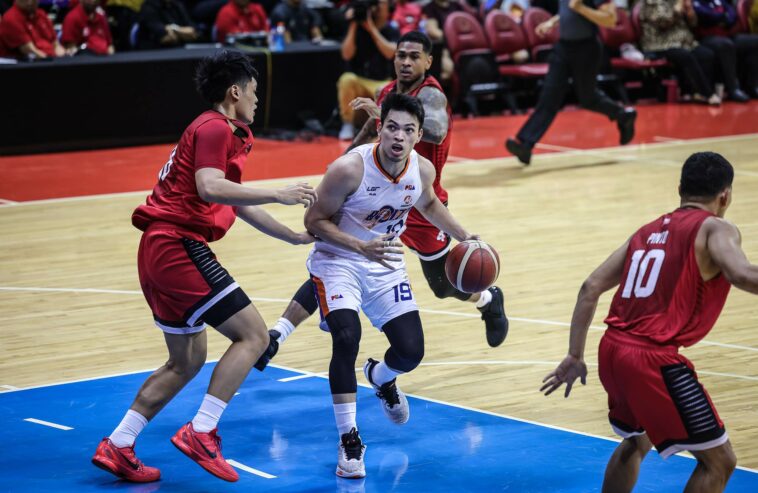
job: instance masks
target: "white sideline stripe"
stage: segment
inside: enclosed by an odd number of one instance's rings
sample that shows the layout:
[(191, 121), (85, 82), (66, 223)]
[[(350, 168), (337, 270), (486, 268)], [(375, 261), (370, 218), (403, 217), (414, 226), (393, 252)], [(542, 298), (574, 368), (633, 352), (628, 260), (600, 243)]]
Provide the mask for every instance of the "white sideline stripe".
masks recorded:
[(289, 377), (278, 379), (279, 382), (288, 382), (309, 378), (318, 377), (323, 375), (324, 374), (308, 373), (304, 373), (304, 374), (291, 377)]
[(278, 477), (267, 473), (248, 466), (238, 462), (232, 459), (226, 459), (226, 462), (236, 468), (267, 479), (274, 479)]
[(24, 421), (25, 421), (41, 425), (59, 429), (67, 431), (75, 428), (46, 421), (40, 420), (33, 418), (25, 418)]
[[(513, 420), (518, 422), (522, 422), (545, 428), (554, 429), (578, 435), (591, 437), (608, 441), (621, 442), (618, 439), (596, 435), (551, 425), (518, 418), (507, 415), (450, 403), (443, 401), (411, 394), (406, 394), (422, 400), (474, 412)], [(87, 378), (22, 388), (9, 392), (18, 392), (26, 390), (36, 389), (81, 382), (90, 381), (136, 374), (154, 370), (154, 367), (149, 369), (145, 369)], [(285, 366), (271, 363), (269, 366), (300, 374), (307, 373), (311, 373)], [(758, 474), (758, 470), (737, 465), (737, 468), (749, 472)], [(327, 376), (318, 374), (312, 374), (314, 377), (327, 379)], [(360, 383), (358, 385), (368, 388), (373, 388), (369, 385)], [(209, 360), (205, 363), (211, 363), (219, 360)], [(683, 457), (695, 459), (686, 455), (680, 455)]]
[(7, 390), (18, 390), (18, 387), (17, 387), (10, 385), (0, 385), (0, 388), (3, 388)]
[(654, 136), (653, 139), (654, 140), (658, 142), (681, 142), (683, 139), (669, 137), (663, 136)]
[[(84, 288), (52, 288), (30, 287), (16, 287), (0, 286), (0, 291), (59, 292), (86, 293), (111, 294), (119, 294), (142, 295), (142, 291), (130, 290), (115, 290)], [(703, 339), (697, 345), (704, 345), (758, 352), (758, 348), (749, 346), (734, 344), (717, 342)], [(521, 322), (564, 327), (570, 327), (570, 323), (538, 319), (516, 317), (508, 316), (509, 320)], [(480, 318), (480, 315), (475, 314), (440, 310), (426, 309), (419, 309), (419, 313), (424, 313), (453, 316), (467, 318)], [(257, 302), (290, 303), (290, 299), (260, 297), (254, 297), (250, 300)], [(598, 331), (604, 331), (606, 327), (590, 326), (590, 329)]]
[(4, 199), (0, 198), (0, 204), (17, 204), (18, 202), (12, 200), (6, 199)]
[[(665, 142), (608, 147), (585, 150), (540, 143), (536, 144), (546, 149), (561, 150), (578, 154), (601, 153), (624, 149), (629, 151), (653, 148), (653, 149), (692, 144), (703, 144), (733, 140), (748, 140), (758, 137), (758, 133), (748, 133), (714, 137), (709, 137)], [(151, 190), (90, 195), (25, 201), (13, 203), (2, 204), (2, 207), (15, 207), (72, 202), (134, 196), (146, 196), (150, 194)], [(299, 181), (313, 179), (319, 179), (324, 175), (305, 175), (299, 176), (246, 181), (242, 183), (248, 185), (253, 184), (280, 183), (284, 181)], [(465, 163), (469, 166), (480, 162), (491, 162), (495, 159), (509, 160), (514, 157), (507, 155), (504, 150), (504, 155), (492, 158), (478, 159), (470, 159), (464, 158), (460, 161), (454, 155), (451, 164)], [(639, 158), (632, 158), (628, 156), (618, 156), (614, 155), (615, 159), (644, 161)], [(752, 176), (758, 176), (758, 173), (742, 171), (737, 173)]]

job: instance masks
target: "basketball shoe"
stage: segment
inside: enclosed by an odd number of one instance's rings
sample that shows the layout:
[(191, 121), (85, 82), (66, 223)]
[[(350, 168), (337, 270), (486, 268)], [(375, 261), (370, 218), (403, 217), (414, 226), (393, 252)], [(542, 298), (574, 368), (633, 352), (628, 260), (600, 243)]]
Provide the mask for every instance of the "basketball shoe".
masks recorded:
[(281, 334), (276, 330), (272, 329), (268, 331), (270, 339), (269, 345), (254, 365), (257, 370), (262, 371), (264, 370), (270, 361), (277, 353), (279, 348), (279, 344), (277, 340)]
[(366, 378), (376, 391), (376, 395), (381, 401), (383, 410), (388, 419), (397, 424), (405, 424), (409, 419), (410, 411), (408, 402), (404, 393), (397, 387), (395, 379), (385, 383), (380, 386), (374, 383), (371, 374), (373, 369), (379, 362), (369, 357), (363, 368)]
[(356, 479), (365, 477), (364, 453), (367, 447), (363, 444), (356, 428), (352, 428), (348, 433), (342, 434), (338, 447), (338, 463), (335, 475), (345, 478), (351, 478)]
[(620, 138), (620, 144), (624, 145), (628, 143), (633, 139), (635, 131), (635, 121), (638, 113), (632, 108), (625, 108), (621, 114), (617, 117), (617, 126), (619, 130)]
[(524, 143), (512, 138), (507, 138), (505, 145), (506, 149), (512, 154), (516, 156), (520, 162), (521, 162), (525, 165), (529, 165), (531, 160), (532, 147)]
[(504, 341), (508, 333), (509, 323), (504, 308), (504, 298), (501, 290), (497, 286), (493, 286), (487, 289), (492, 295), (492, 300), (486, 305), (479, 309), (482, 314), (481, 318), (485, 322), (487, 342), (492, 347), (497, 347)]
[(176, 434), (171, 438), (171, 442), (183, 453), (213, 475), (230, 482), (236, 482), (239, 478), (238, 473), (226, 462), (221, 453), (221, 438), (219, 437), (215, 428), (211, 431), (207, 433), (196, 432), (193, 428), (191, 421), (178, 430)]
[(136, 458), (134, 451), (134, 446), (119, 448), (114, 445), (109, 438), (103, 438), (98, 446), (94, 455), (91, 461), (94, 465), (119, 477), (128, 481), (143, 483), (156, 481), (160, 479), (160, 471), (156, 468), (145, 466), (140, 460)]

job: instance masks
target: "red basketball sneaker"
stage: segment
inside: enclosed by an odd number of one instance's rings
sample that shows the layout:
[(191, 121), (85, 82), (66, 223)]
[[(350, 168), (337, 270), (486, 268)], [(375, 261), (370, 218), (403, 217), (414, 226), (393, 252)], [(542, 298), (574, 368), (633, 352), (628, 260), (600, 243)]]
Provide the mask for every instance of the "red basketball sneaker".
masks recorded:
[(202, 433), (194, 431), (191, 421), (177, 431), (177, 433), (171, 438), (171, 442), (182, 452), (197, 463), (206, 470), (219, 478), (230, 482), (234, 482), (238, 481), (239, 477), (238, 473), (226, 462), (221, 453), (221, 439), (217, 434), (217, 428), (208, 433)]
[(159, 469), (145, 466), (140, 460), (136, 458), (134, 451), (134, 446), (128, 447), (118, 448), (111, 442), (109, 438), (103, 438), (98, 447), (92, 459), (92, 463), (96, 466), (117, 476), (128, 481), (144, 483), (156, 481), (160, 479), (160, 473)]

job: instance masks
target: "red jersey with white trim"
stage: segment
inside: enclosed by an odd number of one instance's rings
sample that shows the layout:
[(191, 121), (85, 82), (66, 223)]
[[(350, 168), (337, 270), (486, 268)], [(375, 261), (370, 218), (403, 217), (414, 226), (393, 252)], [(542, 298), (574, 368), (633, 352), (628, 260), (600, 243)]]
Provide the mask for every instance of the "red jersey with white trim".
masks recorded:
[[(449, 103), (446, 108), (448, 116), (448, 130), (446, 136), (440, 144), (436, 144), (429, 142), (421, 141), (413, 148), (418, 154), (430, 160), (434, 166), (436, 171), (435, 179), (433, 184), (435, 193), (442, 203), (446, 203), (448, 199), (448, 193), (441, 185), (440, 181), (443, 167), (445, 166), (451, 143), (453, 124), (451, 109)], [(445, 94), (440, 84), (433, 76), (427, 76), (420, 86), (407, 94), (411, 96), (417, 97), (421, 89), (425, 87), (432, 87)], [(384, 87), (377, 98), (377, 105), (380, 106), (385, 97), (392, 92), (396, 92), (397, 80), (394, 80)], [(420, 214), (414, 209), (410, 215), (417, 214), (420, 219), (426, 222)]]
[[(144, 232), (153, 222), (174, 224), (179, 229), (194, 231), (209, 242), (221, 239), (236, 220), (236, 207), (217, 203), (206, 202), (198, 195), (195, 178), (196, 171), (202, 168), (216, 168), (223, 171), (226, 179), (235, 183), (240, 183), (244, 165), (253, 143), (253, 136), (248, 126), (241, 122), (229, 119), (219, 112), (210, 109), (197, 117), (184, 132), (179, 142), (158, 175), (159, 181), (144, 204), (136, 208), (132, 216), (133, 225)], [(232, 132), (229, 122), (238, 128)]]
[(620, 285), (615, 295), (605, 322), (611, 330), (619, 330), (664, 345), (691, 346), (706, 336), (715, 323), (723, 307), (731, 286), (722, 273), (707, 282), (702, 279), (697, 263), (695, 249), (695, 239), (702, 224), (708, 217), (715, 217), (710, 212), (695, 208), (681, 208), (662, 216), (638, 230), (630, 240)]

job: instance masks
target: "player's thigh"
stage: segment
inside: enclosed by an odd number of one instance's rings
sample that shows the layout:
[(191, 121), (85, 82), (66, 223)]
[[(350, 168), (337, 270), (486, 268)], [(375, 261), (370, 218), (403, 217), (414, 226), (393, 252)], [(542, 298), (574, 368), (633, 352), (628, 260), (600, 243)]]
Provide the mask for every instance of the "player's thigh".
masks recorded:
[(197, 367), (205, 362), (207, 354), (207, 332), (204, 330), (202, 331), (189, 334), (178, 334), (164, 333), (164, 337), (169, 353), (169, 363), (180, 368), (186, 368)]
[(377, 264), (373, 272), (365, 278), (363, 288), (363, 300), (362, 309), (371, 322), (373, 326), (379, 329), (392, 320), (407, 313), (418, 310), (418, 308), (405, 267), (392, 270), (387, 269)]
[(254, 340), (269, 340), (265, 323), (255, 306), (251, 303), (246, 306), (215, 327), (216, 330), (229, 339), (233, 341)]
[(343, 309), (359, 311), (362, 303), (362, 267), (359, 262), (340, 258), (319, 253), (313, 253), (309, 259), (308, 268), (315, 287), (322, 318), (326, 318), (330, 312)]

